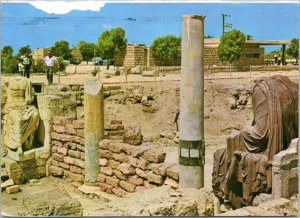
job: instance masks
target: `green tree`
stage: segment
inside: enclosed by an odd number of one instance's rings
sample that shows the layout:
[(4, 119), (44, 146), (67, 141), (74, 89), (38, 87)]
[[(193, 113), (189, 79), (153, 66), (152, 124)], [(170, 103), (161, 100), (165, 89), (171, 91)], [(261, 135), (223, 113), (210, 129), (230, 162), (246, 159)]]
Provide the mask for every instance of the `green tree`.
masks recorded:
[(24, 46), (20, 48), (18, 53), (17, 56), (19, 57), (23, 55), (27, 52), (30, 54), (32, 51), (29, 45), (25, 45), (27, 46)]
[(179, 48), (181, 44), (181, 38), (174, 35), (166, 35), (164, 36), (155, 38), (153, 44), (152, 43), (153, 56), (161, 61), (163, 65), (167, 66), (170, 65), (179, 60), (180, 56)]
[(94, 53), (96, 53), (96, 49), (95, 44), (86, 42), (84, 41), (79, 41), (78, 46), (76, 47), (78, 47), (80, 51), (84, 61), (87, 61), (87, 65), (89, 60), (91, 60), (92, 57), (94, 57)]
[(298, 63), (299, 57), (299, 38), (293, 38), (291, 41), (291, 43), (288, 48), (287, 50), (287, 54), (295, 58), (296, 59), (296, 63)]
[(113, 59), (116, 53), (121, 51), (126, 48), (127, 40), (125, 37), (125, 30), (119, 27), (118, 27), (102, 32), (102, 33), (98, 39), (98, 44), (100, 51), (100, 56), (105, 59), (108, 59), (107, 63), (107, 69), (108, 69), (110, 61), (110, 59)]
[(13, 48), (10, 46), (4, 46), (1, 51), (1, 72), (4, 73), (14, 73), (18, 72), (17, 59), (17, 57), (15, 56), (13, 56)]
[(221, 61), (227, 61), (231, 63), (235, 61), (239, 60), (242, 54), (243, 50), (242, 48), (245, 42), (246, 38), (245, 34), (244, 34), (240, 31), (236, 29), (227, 32), (222, 35), (221, 38), (220, 43), (217, 50), (218, 56)]
[(62, 57), (64, 59), (69, 60), (71, 57), (69, 45), (69, 42), (65, 41), (66, 40), (63, 40), (55, 42), (54, 46), (52, 48), (53, 54), (58, 57)]

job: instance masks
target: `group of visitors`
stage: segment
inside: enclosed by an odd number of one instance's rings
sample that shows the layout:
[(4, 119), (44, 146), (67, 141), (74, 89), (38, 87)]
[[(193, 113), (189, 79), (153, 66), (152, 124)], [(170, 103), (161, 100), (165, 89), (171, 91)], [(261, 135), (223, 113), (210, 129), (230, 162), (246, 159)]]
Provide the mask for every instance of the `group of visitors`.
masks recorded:
[[(56, 57), (53, 54), (51, 50), (50, 49), (47, 53), (47, 56), (43, 58), (43, 64), (45, 68), (45, 72), (47, 76), (48, 85), (53, 83), (53, 74), (55, 69), (55, 65), (58, 66), (59, 66), (59, 64)], [(32, 58), (30, 56), (29, 52), (25, 52), (18, 60), (18, 70), (20, 75), (24, 77), (30, 78), (30, 71), (32, 62)]]

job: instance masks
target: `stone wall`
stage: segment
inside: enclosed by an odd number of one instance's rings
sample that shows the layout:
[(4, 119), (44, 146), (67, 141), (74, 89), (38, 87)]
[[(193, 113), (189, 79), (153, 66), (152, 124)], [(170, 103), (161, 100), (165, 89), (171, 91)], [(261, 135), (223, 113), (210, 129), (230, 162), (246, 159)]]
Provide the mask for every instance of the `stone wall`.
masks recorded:
[[(98, 178), (100, 189), (105, 192), (119, 196), (123, 196), (129, 192), (135, 192), (140, 190), (163, 185), (168, 185), (174, 188), (178, 188), (179, 170), (178, 164), (163, 163), (167, 154), (158, 146), (152, 143), (144, 143), (140, 145), (133, 145), (123, 142), (122, 138), (127, 134), (126, 129), (121, 121), (113, 121), (106, 126), (105, 136), (115, 140), (107, 139), (102, 140), (99, 144), (99, 160), (100, 170)], [(84, 162), (85, 155), (84, 146), (84, 124), (83, 120), (76, 120), (72, 118), (64, 117), (53, 117), (52, 147), (51, 164), (48, 171), (54, 176), (62, 177), (70, 182), (75, 186), (79, 186), (83, 184), (85, 171)]]
[[(84, 85), (82, 84), (72, 84), (68, 85), (57, 85), (45, 86), (43, 91), (47, 94), (53, 94), (66, 97), (67, 96), (75, 102), (76, 102), (77, 106), (82, 106), (84, 103)], [(111, 85), (109, 86), (105, 86), (104, 89), (104, 96), (105, 98), (112, 95), (117, 94), (121, 91), (121, 86)]]
[(126, 49), (123, 51), (122, 51), (115, 55), (114, 60), (115, 58), (115, 65), (118, 66), (124, 66), (133, 67), (138, 65), (147, 66), (147, 46), (146, 46), (143, 44), (127, 44)]

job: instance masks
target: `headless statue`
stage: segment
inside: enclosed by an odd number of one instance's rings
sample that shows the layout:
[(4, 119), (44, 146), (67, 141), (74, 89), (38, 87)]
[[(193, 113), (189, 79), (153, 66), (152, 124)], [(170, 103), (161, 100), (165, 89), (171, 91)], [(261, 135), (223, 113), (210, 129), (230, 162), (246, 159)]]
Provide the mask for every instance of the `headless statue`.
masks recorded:
[(252, 102), (254, 119), (251, 126), (245, 127), (240, 131), (227, 137), (227, 149), (219, 149), (214, 154), (214, 160), (212, 184), (215, 196), (222, 202), (225, 200), (229, 201), (233, 209), (251, 205), (254, 197), (261, 193), (271, 193), (272, 189), (272, 160), (277, 153), (283, 150), (287, 149), (292, 139), (298, 137), (298, 86), (287, 77), (281, 76), (275, 76), (260, 80), (253, 89)]
[(31, 84), (30, 80), (24, 77), (18, 76), (20, 77), (10, 78), (5, 84), (7, 92), (7, 102), (4, 109), (4, 117), (3, 138), (5, 146), (9, 149), (20, 154), (27, 150), (33, 149), (34, 133), (38, 129), (39, 120), (39, 114), (37, 108), (31, 104), (34, 98), (34, 91)]

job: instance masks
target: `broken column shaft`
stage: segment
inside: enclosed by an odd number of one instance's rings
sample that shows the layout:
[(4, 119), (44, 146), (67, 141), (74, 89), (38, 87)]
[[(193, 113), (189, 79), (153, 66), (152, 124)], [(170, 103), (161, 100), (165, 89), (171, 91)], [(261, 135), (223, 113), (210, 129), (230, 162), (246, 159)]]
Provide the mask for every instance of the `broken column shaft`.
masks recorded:
[(204, 186), (204, 167), (205, 155), (204, 132), (204, 54), (204, 20), (205, 16), (201, 15), (183, 15), (182, 20), (181, 69), (180, 96), (180, 122), (179, 129), (180, 133), (179, 150), (179, 161), (180, 165), (179, 180), (180, 187), (186, 188), (191, 187), (196, 188), (200, 188)]
[(85, 179), (84, 181), (86, 185), (92, 185), (97, 182), (97, 178), (99, 174), (99, 155), (98, 157), (99, 149), (99, 143), (104, 137), (104, 110), (103, 91), (103, 87), (101, 83), (97, 80), (88, 80), (84, 85), (84, 125), (85, 147)]

